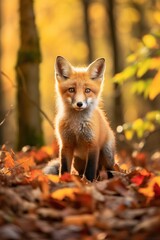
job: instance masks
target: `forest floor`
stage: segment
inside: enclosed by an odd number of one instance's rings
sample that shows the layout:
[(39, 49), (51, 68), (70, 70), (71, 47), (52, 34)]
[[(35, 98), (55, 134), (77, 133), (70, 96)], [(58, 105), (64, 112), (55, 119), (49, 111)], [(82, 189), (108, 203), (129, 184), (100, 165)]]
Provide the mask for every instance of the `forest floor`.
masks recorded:
[(81, 179), (77, 176), (65, 173), (61, 178), (55, 175), (43, 175), (42, 168), (51, 158), (57, 154), (57, 150), (55, 146), (49, 147), (43, 147), (38, 150), (24, 146), (23, 151), (15, 153), (3, 146), (0, 152), (0, 240), (7, 240), (46, 240), (50, 239), (57, 240), (102, 240), (106, 239), (117, 240), (156, 240), (160, 239), (160, 165), (159, 156), (152, 158), (145, 153), (138, 153), (135, 157), (128, 155), (124, 150), (119, 154), (117, 163), (113, 172), (113, 178), (109, 179), (106, 173), (102, 172), (100, 177), (104, 180), (99, 181), (89, 182), (85, 179)]

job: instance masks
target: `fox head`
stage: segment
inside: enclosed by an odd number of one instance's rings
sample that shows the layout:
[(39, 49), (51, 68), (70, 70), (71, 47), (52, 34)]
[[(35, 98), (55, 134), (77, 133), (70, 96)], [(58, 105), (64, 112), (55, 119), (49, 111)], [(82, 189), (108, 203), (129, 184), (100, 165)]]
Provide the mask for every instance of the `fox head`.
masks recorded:
[(64, 58), (60, 56), (59, 55), (56, 59), (55, 69), (56, 79), (56, 89), (64, 104), (73, 109), (76, 111), (82, 111), (89, 108), (93, 108), (97, 105), (99, 96), (101, 91), (101, 88), (103, 80), (105, 68), (105, 60), (104, 58), (100, 58), (91, 63), (88, 67), (84, 68), (77, 68), (72, 66), (70, 62), (69, 62)]

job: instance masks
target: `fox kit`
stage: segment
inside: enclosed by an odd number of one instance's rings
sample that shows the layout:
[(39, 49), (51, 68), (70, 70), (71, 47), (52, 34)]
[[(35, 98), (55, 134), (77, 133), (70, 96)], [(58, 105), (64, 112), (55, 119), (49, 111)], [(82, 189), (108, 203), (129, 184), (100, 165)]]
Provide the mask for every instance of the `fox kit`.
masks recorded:
[(60, 161), (60, 167), (59, 171), (60, 175), (66, 172), (70, 172), (72, 163), (81, 176), (84, 175), (87, 179), (91, 181), (96, 178), (101, 169), (110, 170), (113, 168), (114, 160), (115, 142), (115, 138), (104, 113), (99, 106), (100, 100), (100, 96), (102, 88), (105, 68), (105, 58), (100, 58), (93, 62), (86, 68), (77, 68), (72, 66), (65, 58), (58, 56), (56, 60), (55, 68), (56, 78), (57, 108), (57, 114), (55, 124), (56, 134), (60, 149), (59, 155)]

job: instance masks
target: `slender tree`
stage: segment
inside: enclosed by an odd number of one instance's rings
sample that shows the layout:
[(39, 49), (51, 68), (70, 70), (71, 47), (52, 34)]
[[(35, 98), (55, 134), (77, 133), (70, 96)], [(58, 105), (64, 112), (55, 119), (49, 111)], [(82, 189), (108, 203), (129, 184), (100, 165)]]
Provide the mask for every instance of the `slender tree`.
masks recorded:
[[(120, 61), (120, 55), (117, 33), (116, 27), (115, 8), (115, 0), (107, 0), (109, 1), (104, 1), (105, 3), (106, 9), (107, 15), (108, 13), (109, 23), (110, 37), (111, 41), (113, 58), (113, 75), (114, 75), (122, 70), (122, 67)], [(115, 126), (122, 124), (124, 121), (123, 114), (123, 110), (121, 92), (120, 87), (118, 84), (114, 84), (114, 97), (115, 95), (114, 104), (114, 116), (113, 114)]]
[[(4, 118), (3, 113), (4, 113), (3, 108), (3, 94), (2, 85), (1, 72), (0, 75), (0, 122), (3, 121), (3, 116)], [(3, 126), (1, 123), (0, 128), (0, 145), (4, 144), (3, 143)], [(1, 29), (2, 17), (2, 13), (1, 15), (2, 11), (2, 7), (1, 2), (0, 0), (0, 32), (1, 34)], [(2, 52), (1, 37), (0, 40), (0, 60), (1, 58)], [(0, 67), (1, 70), (1, 65)], [(1, 61), (0, 63), (1, 64)]]
[(39, 146), (43, 144), (43, 136), (41, 122), (41, 118), (40, 113), (37, 106), (41, 105), (40, 104), (39, 79), (40, 81), (39, 72), (39, 65), (41, 61), (41, 56), (40, 52), (39, 39), (35, 22), (35, 17), (33, 5), (33, 0), (19, 0), (19, 8), (20, 22), (19, 20), (20, 28), (20, 47), (18, 53), (17, 63), (16, 67), (17, 83), (18, 86), (17, 93), (18, 123), (19, 130), (18, 137), (18, 149), (27, 144)]
[(82, 0), (83, 7), (84, 11), (84, 33), (86, 41), (86, 43), (88, 47), (88, 57), (87, 62), (90, 63), (93, 61), (93, 53), (92, 42), (90, 32), (90, 23), (89, 12), (89, 8), (91, 1), (92, 0)]

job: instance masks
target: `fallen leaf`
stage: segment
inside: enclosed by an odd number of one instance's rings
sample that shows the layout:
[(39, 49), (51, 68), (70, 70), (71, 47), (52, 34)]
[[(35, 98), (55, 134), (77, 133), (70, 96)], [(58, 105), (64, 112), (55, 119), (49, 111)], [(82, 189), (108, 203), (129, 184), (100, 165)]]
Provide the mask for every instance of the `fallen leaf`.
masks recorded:
[(37, 179), (42, 175), (44, 175), (42, 171), (43, 170), (36, 169), (34, 169), (29, 172), (29, 176), (27, 178), (27, 182), (31, 182), (37, 178)]
[(45, 160), (50, 158), (50, 155), (42, 149), (38, 149), (40, 150), (32, 150), (30, 153), (30, 154), (37, 162), (41, 162)]
[(13, 224), (6, 224), (8, 225), (1, 226), (0, 229), (0, 233), (1, 239), (9, 239), (18, 240), (22, 239), (22, 235), (23, 233), (21, 229), (19, 229), (21, 228)]
[(154, 216), (143, 220), (138, 224), (137, 224), (133, 230), (134, 233), (140, 231), (149, 231), (151, 228), (152, 230), (158, 226), (160, 227), (160, 216)]
[(140, 170), (138, 173), (137, 171), (137, 175), (136, 175), (131, 178), (131, 182), (137, 184), (135, 185), (140, 186), (141, 185), (151, 177), (151, 173), (146, 170), (147, 169), (144, 169)]
[(64, 218), (63, 223), (66, 225), (82, 225), (87, 224), (85, 225), (93, 226), (95, 224), (96, 220), (95, 216), (92, 214), (85, 214), (81, 215), (73, 216), (68, 216)]
[(75, 198), (75, 193), (79, 193), (81, 191), (77, 188), (63, 188), (59, 189), (51, 193), (51, 197), (56, 199), (58, 200), (62, 200), (66, 197), (71, 198), (69, 199), (74, 200)]
[(51, 182), (58, 183), (60, 180), (59, 176), (57, 175), (48, 174), (46, 175)]
[(155, 183), (153, 187), (153, 192), (154, 190), (155, 197), (158, 197), (156, 198), (160, 197), (160, 185), (157, 183)]
[(125, 196), (127, 192), (128, 191), (126, 186), (125, 185), (122, 181), (121, 178), (115, 178), (111, 180), (110, 180), (107, 185), (107, 189), (112, 191), (116, 191), (114, 192), (121, 194), (119, 195)]
[(50, 156), (52, 156), (53, 152), (53, 150), (52, 146), (43, 146), (39, 149), (42, 151), (46, 153)]
[(139, 186), (144, 182), (145, 176), (144, 176), (140, 174), (139, 174), (135, 176), (131, 179), (131, 182), (137, 184), (135, 185)]
[(60, 181), (67, 182), (72, 182), (73, 181), (72, 176), (71, 174), (66, 172), (67, 173), (65, 173), (60, 177)]
[(5, 168), (12, 168), (16, 165), (15, 164), (14, 160), (9, 152), (5, 152), (5, 156), (6, 155), (4, 159), (4, 164)]
[(148, 183), (147, 187), (143, 188), (140, 188), (138, 191), (143, 194), (147, 197), (152, 198), (154, 197), (156, 193), (155, 190), (156, 187), (153, 186), (155, 186), (155, 183), (157, 187), (157, 185), (160, 186), (160, 176), (157, 176), (152, 178), (151, 179)]
[(28, 171), (36, 165), (33, 157), (31, 156), (29, 157), (25, 156), (21, 158), (19, 158), (16, 162), (16, 164), (19, 165), (25, 169), (25, 171)]

